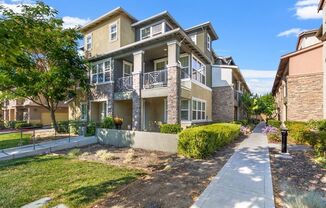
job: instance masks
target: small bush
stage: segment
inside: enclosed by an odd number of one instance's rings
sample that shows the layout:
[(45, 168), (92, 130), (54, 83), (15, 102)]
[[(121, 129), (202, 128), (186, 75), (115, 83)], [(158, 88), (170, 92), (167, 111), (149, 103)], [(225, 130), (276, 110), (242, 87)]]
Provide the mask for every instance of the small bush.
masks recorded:
[(181, 132), (182, 130), (182, 128), (180, 124), (164, 124), (160, 125), (160, 131), (161, 133), (172, 134), (177, 134)]
[(85, 126), (86, 122), (85, 121), (75, 120), (71, 120), (70, 123), (70, 133), (75, 134), (79, 134), (80, 127), (81, 127)]
[(222, 147), (230, 143), (236, 138), (240, 135), (240, 125), (223, 123), (214, 124), (210, 125), (191, 128), (189, 128), (181, 132), (179, 136), (178, 147), (178, 153), (187, 157), (196, 158), (200, 159), (205, 158), (209, 156)]
[(318, 122), (318, 126), (317, 127), (319, 131), (326, 131), (326, 120), (322, 120)]
[(96, 152), (96, 156), (102, 160), (104, 161), (108, 160), (112, 160), (119, 159), (118, 157), (114, 156), (115, 155), (106, 150), (99, 150)]
[(276, 128), (280, 128), (280, 127), (282, 123), (281, 121), (275, 120), (268, 120), (268, 125)]
[(16, 121), (4, 121), (4, 127), (7, 128), (13, 128), (11, 129), (15, 128), (15, 125)]
[(71, 157), (75, 157), (81, 155), (81, 150), (79, 149), (73, 149), (69, 151), (67, 155)]
[(59, 121), (58, 123), (57, 121), (58, 129), (58, 133), (69, 133), (69, 121)]
[(303, 133), (309, 130), (309, 126), (306, 122), (292, 121), (286, 121), (285, 124), (289, 131), (289, 139), (293, 142), (297, 144), (304, 144), (305, 142)]
[(102, 122), (101, 128), (112, 129), (115, 127), (114, 120), (110, 115), (109, 117), (107, 117), (103, 119), (103, 124)]
[(326, 207), (326, 202), (323, 198), (322, 194), (313, 191), (302, 193), (303, 192), (294, 191), (290, 191), (292, 192), (288, 193), (285, 199), (285, 201), (286, 207), (291, 208), (322, 208)]
[(305, 142), (312, 146), (318, 155), (323, 156), (325, 156), (326, 148), (326, 132), (322, 131), (318, 132), (319, 131), (313, 131), (307, 130), (303, 132), (303, 137)]
[(42, 128), (43, 126), (44, 125), (40, 123), (39, 123), (32, 124), (32, 127), (35, 128)]
[(28, 121), (16, 121), (14, 127), (16, 128), (14, 129), (19, 129), (23, 128), (32, 127), (32, 124), (28, 123), (26, 122)]
[(87, 124), (86, 135), (87, 136), (94, 136), (96, 132), (96, 123), (94, 122), (90, 122)]

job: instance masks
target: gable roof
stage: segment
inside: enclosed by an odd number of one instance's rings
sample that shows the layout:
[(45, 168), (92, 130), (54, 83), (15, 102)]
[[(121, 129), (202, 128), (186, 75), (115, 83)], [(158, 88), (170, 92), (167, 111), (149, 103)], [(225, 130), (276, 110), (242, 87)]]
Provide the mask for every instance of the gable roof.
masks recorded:
[(306, 31), (305, 31), (299, 34), (296, 47), (296, 49), (297, 51), (300, 43), (300, 41), (301, 39), (306, 36), (312, 35), (316, 36), (318, 32), (318, 29), (314, 29)]
[(163, 17), (167, 19), (176, 27), (182, 28), (179, 24), (172, 16), (168, 11), (164, 11), (162, 12), (161, 12), (145, 19), (140, 21), (138, 21), (132, 24), (131, 26), (134, 27), (144, 25), (150, 22), (155, 21), (155, 20)]
[(210, 21), (206, 22), (205, 22), (194, 26), (186, 29), (184, 30), (188, 33), (190, 33), (198, 29), (205, 28), (205, 27), (209, 29), (210, 34), (211, 32), (212, 38), (213, 40), (217, 40), (219, 38), (217, 34)]
[(90, 22), (81, 28), (81, 32), (86, 31), (91, 28), (97, 25), (113, 16), (119, 14), (123, 14), (130, 18), (133, 22), (136, 22), (138, 20), (130, 14), (121, 7), (118, 7), (114, 9), (101, 16)]

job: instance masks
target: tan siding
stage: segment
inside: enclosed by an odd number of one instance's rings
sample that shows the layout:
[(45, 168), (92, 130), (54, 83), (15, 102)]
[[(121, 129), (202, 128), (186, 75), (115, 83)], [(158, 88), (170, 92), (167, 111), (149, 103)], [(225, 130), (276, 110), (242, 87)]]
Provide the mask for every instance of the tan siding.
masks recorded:
[(127, 45), (131, 43), (135, 42), (135, 33), (132, 27), (131, 26), (132, 23), (130, 19), (125, 16), (121, 16), (120, 21), (121, 19), (121, 31), (120, 35), (121, 41), (121, 47), (125, 45)]
[(212, 92), (209, 90), (198, 85), (194, 83), (192, 83), (192, 91), (191, 89), (192, 95), (193, 97), (201, 99), (206, 101), (207, 109), (206, 108), (206, 113), (208, 117), (209, 120), (213, 119), (212, 118)]

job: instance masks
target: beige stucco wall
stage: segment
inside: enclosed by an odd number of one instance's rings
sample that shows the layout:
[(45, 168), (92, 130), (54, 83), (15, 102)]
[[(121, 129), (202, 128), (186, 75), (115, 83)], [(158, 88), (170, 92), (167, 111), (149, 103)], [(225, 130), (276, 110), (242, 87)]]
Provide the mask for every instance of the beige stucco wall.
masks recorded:
[(149, 99), (144, 99), (145, 107), (145, 117), (146, 121), (145, 122), (145, 126), (146, 130), (151, 131), (159, 131), (159, 124), (162, 124), (164, 121), (164, 98), (153, 98)]
[[(84, 32), (85, 37), (84, 39), (85, 51), (86, 49), (86, 38), (88, 35), (92, 35), (92, 47), (90, 51), (92, 56), (100, 55), (120, 48), (120, 47), (135, 41), (134, 40), (134, 36), (135, 37), (133, 29), (131, 27), (131, 23), (130, 19), (123, 15), (118, 15), (104, 22), (89, 30)], [(117, 34), (117, 40), (113, 41), (109, 41), (109, 26), (117, 21), (117, 29), (118, 27)]]
[(78, 90), (77, 92), (77, 96), (76, 96), (75, 100), (71, 101), (69, 104), (69, 111), (68, 109), (69, 115), (69, 120), (79, 120), (81, 115), (81, 111), (80, 107), (81, 103), (87, 103), (87, 100), (85, 95), (82, 91)]
[(314, 73), (322, 72), (323, 71), (322, 60), (322, 45), (319, 47), (314, 49), (294, 56), (289, 59), (289, 74), (290, 76), (295, 75), (300, 75)]
[(114, 101), (114, 116), (119, 116), (117, 117), (123, 118), (123, 122), (122, 129), (129, 130), (127, 129), (131, 129), (132, 125), (132, 101), (130, 100), (127, 100), (123, 101)]

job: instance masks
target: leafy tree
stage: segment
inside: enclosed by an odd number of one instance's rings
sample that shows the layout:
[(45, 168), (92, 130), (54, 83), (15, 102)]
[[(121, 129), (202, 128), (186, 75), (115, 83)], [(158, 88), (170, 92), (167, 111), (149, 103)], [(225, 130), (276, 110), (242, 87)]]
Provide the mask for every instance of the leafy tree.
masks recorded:
[(21, 5), (22, 12), (16, 13), (7, 8), (0, 7), (0, 39), (0, 89), (4, 94), (28, 99), (44, 107), (50, 112), (52, 121), (56, 130), (58, 129), (55, 114), (58, 107), (59, 103), (70, 97), (75, 95), (74, 87), (78, 85), (84, 89), (88, 89), (88, 83), (87, 70), (83, 58), (78, 55), (77, 42), (82, 36), (76, 29), (64, 29), (62, 19), (56, 17), (57, 11), (41, 2), (37, 2), (34, 6)]
[(272, 94), (269, 93), (259, 97), (259, 109), (260, 113), (264, 114), (268, 117), (266, 118), (271, 118), (275, 112), (276, 109), (275, 100)]
[(270, 94), (268, 94), (261, 96), (256, 95), (252, 95), (248, 93), (244, 93), (241, 98), (242, 102), (242, 106), (243, 106), (247, 114), (247, 118), (249, 119), (252, 115), (257, 115), (264, 114), (269, 118), (271, 118), (276, 109), (274, 97)]
[(253, 105), (254, 105), (253, 101), (252, 96), (251, 94), (246, 92), (247, 93), (242, 94), (241, 98), (241, 102), (242, 106), (243, 107), (245, 112), (246, 112), (247, 118), (249, 120), (251, 116), (252, 114), (253, 116)]

